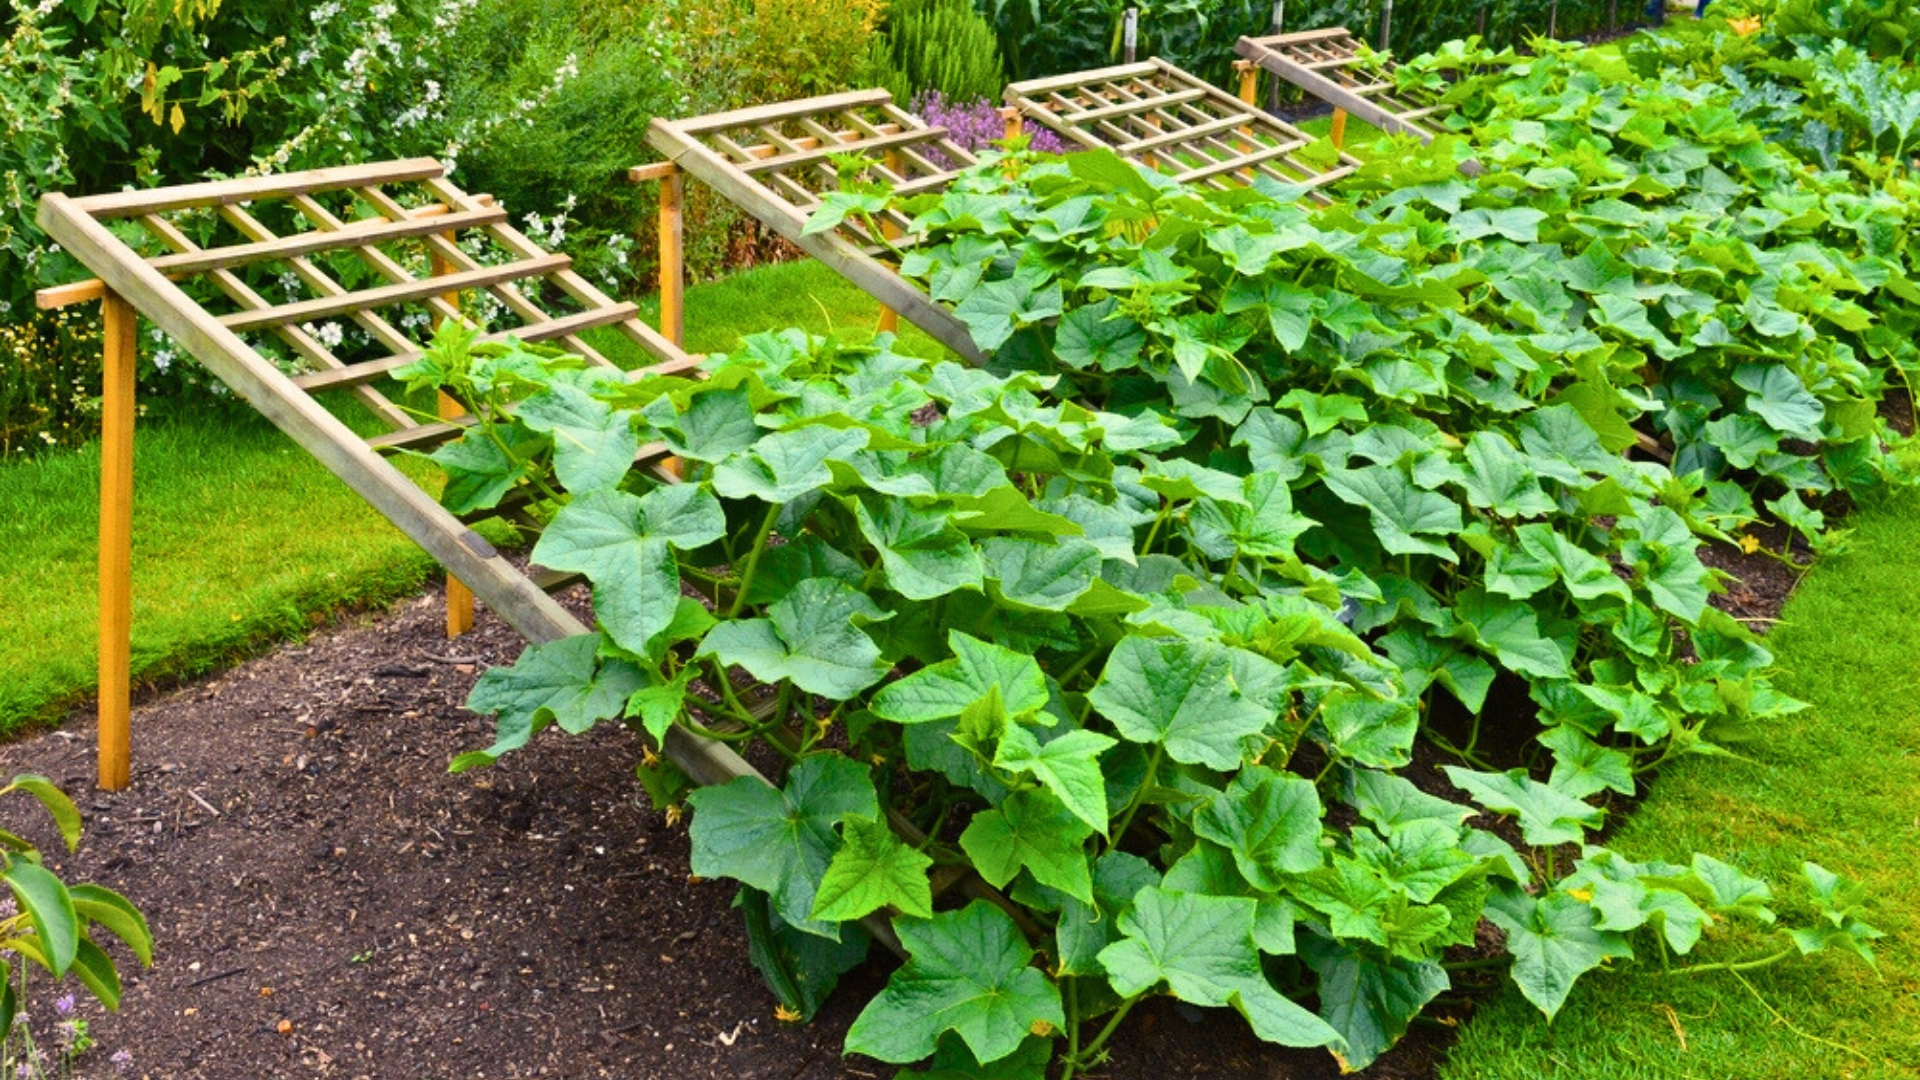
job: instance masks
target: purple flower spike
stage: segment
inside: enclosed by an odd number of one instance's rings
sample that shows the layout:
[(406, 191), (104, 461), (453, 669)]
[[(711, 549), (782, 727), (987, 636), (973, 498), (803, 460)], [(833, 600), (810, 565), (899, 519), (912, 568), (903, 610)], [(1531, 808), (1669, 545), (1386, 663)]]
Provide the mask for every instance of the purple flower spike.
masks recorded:
[[(915, 96), (910, 104), (911, 110), (934, 126), (947, 128), (949, 139), (962, 148), (977, 153), (1005, 136), (1005, 122), (991, 100), (983, 98), (967, 103), (948, 102), (938, 90), (927, 90)], [(1053, 131), (1030, 125), (1026, 128), (1030, 150), (1059, 154), (1068, 152), (1068, 148)], [(935, 151), (927, 150), (927, 155), (943, 166), (951, 166)]]
[(55, 999), (54, 1007), (57, 1014), (63, 1017), (71, 1015), (75, 1007), (75, 996), (70, 993)]

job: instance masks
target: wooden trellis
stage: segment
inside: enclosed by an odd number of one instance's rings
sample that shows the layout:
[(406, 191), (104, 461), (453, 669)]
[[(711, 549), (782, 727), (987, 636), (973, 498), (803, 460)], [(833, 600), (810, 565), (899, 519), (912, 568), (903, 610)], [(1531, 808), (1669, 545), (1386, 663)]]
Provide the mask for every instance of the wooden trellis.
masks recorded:
[[(136, 315), (145, 316), (403, 531), (528, 640), (540, 643), (589, 631), (548, 595), (565, 579), (536, 580), (519, 570), (380, 455), (382, 451), (427, 448), (457, 436), (471, 420), (464, 416), (418, 417), (381, 394), (374, 384), (421, 355), (429, 327), (442, 318), (463, 318), (461, 292), (490, 309), (488, 338), (559, 342), (596, 364), (612, 365), (580, 335), (593, 328), (615, 327), (657, 360), (646, 372), (686, 371), (695, 361), (638, 320), (635, 305), (614, 301), (508, 224), (505, 211), (446, 182), (440, 163), (423, 159), (77, 198), (45, 195), (37, 219), (50, 236), (100, 277), (42, 293), (43, 307), (100, 299), (105, 323), (101, 554), (100, 784), (115, 791), (129, 780), (128, 677)], [(667, 748), (677, 764), (700, 782), (721, 782), (753, 771), (730, 750), (676, 731)], [(352, 392), (390, 427), (386, 433), (363, 439), (313, 396), (328, 391)], [(663, 447), (642, 450), (642, 461), (665, 456)]]
[[(943, 190), (958, 171), (976, 162), (974, 156), (951, 141), (945, 132), (898, 107), (888, 92), (876, 88), (679, 120), (653, 119), (647, 141), (674, 166), (700, 180), (963, 357), (977, 361), (980, 354), (963, 322), (897, 273), (883, 258), (894, 247), (913, 242), (904, 216), (890, 212), (876, 219), (878, 234), (853, 218), (834, 230), (805, 235), (804, 226), (825, 195), (841, 186), (834, 157), (853, 154), (867, 159), (867, 173), (904, 195)], [(633, 169), (634, 179), (660, 178), (677, 184), (678, 176), (660, 176), (655, 166)]]
[(1026, 118), (1046, 126), (1085, 148), (1105, 148), (1173, 175), (1180, 182), (1220, 188), (1246, 184), (1256, 176), (1318, 188), (1352, 173), (1360, 161), (1342, 153), (1331, 168), (1315, 164), (1298, 155), (1316, 140), (1291, 125), (1156, 57), (1143, 62), (1011, 84), (1005, 100)]
[(1346, 28), (1335, 27), (1261, 37), (1241, 37), (1234, 48), (1239, 56), (1336, 108), (1336, 125), (1348, 113), (1386, 132), (1411, 136), (1430, 143), (1436, 134), (1430, 119), (1446, 111), (1437, 92), (1401, 88), (1395, 80), (1396, 63), (1385, 55), (1363, 56), (1361, 42)]

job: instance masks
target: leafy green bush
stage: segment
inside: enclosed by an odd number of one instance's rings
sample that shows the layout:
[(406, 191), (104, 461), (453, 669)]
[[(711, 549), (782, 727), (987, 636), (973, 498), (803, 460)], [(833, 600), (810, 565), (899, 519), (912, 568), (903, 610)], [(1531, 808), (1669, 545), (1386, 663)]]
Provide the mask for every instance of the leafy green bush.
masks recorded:
[[(994, 25), (1011, 79), (1020, 80), (1116, 64), (1123, 60), (1122, 17), (1129, 6), (1139, 10), (1137, 58), (1157, 56), (1217, 84), (1231, 87), (1233, 47), (1239, 36), (1267, 33), (1273, 5), (1255, 0), (1163, 0), (1157, 3), (1134, 3), (1129, 0), (976, 0), (979, 9)], [(1519, 44), (1548, 31), (1551, 11), (1557, 10), (1556, 30), (1563, 38), (1604, 30), (1614, 7), (1606, 0), (1498, 0), (1466, 5), (1435, 0), (1405, 0), (1393, 6), (1390, 49), (1403, 56), (1432, 50), (1448, 40), (1478, 34), (1496, 46)], [(1286, 31), (1344, 25), (1368, 43), (1379, 44), (1382, 7), (1376, 0), (1317, 0), (1286, 5)]]
[(538, 239), (572, 252), (581, 271), (615, 292), (634, 290), (653, 267), (634, 245), (657, 204), (655, 189), (629, 184), (624, 173), (640, 160), (647, 125), (654, 116), (676, 112), (686, 101), (673, 37), (642, 12), (580, 0), (501, 0), (477, 7), (445, 42), (422, 42), (425, 76), (415, 75), (417, 127), (401, 122), (400, 136), (420, 152), (436, 153), (456, 165), (455, 178), (471, 190), (492, 192)]
[(935, 91), (948, 101), (998, 100), (1003, 86), (1003, 66), (993, 29), (974, 10), (970, 0), (912, 0), (890, 6), (883, 31), (874, 46), (889, 76), (884, 82), (898, 101), (905, 102), (926, 91)]

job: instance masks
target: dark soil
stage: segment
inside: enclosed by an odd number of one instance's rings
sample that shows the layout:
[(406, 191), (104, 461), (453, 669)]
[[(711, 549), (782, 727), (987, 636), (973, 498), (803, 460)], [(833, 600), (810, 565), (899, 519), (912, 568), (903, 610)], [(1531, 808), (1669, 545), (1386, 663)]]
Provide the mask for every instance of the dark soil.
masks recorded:
[[(839, 1055), (846, 1028), (892, 967), (885, 955), (851, 976), (810, 1026), (777, 1022), (773, 998), (750, 965), (730, 883), (691, 881), (686, 829), (647, 806), (630, 775), (642, 743), (614, 724), (581, 738), (552, 733), (491, 769), (450, 776), (447, 761), (491, 741), (491, 724), (460, 705), (481, 670), (513, 660), (522, 644), (513, 631), (483, 612), (475, 632), (450, 643), (443, 635), (443, 602), (438, 592), (144, 702), (135, 710), (133, 787), (120, 795), (95, 792), (90, 716), (0, 750), (0, 770), (44, 772), (78, 799), (89, 827), (79, 855), (53, 854), (58, 840), (21, 802), (4, 819), (49, 850), (49, 863), (69, 881), (94, 880), (121, 890), (148, 914), (160, 952), (155, 969), (141, 972), (120, 952), (127, 988), (121, 1013), (109, 1016), (82, 1000), (99, 1046), (82, 1061), (78, 1076), (110, 1076), (109, 1054), (129, 1050), (133, 1076), (205, 1080), (300, 1076), (355, 1078), (763, 1078), (892, 1077), (895, 1068)], [(1155, 1080), (1196, 1075), (1305, 1080), (1339, 1075), (1332, 1056), (1263, 1045), (1236, 1016), (1201, 1012), (1162, 998), (1136, 1011), (1093, 1080)], [(1799, 575), (1775, 559), (1719, 546), (1708, 561), (1740, 579), (1716, 604), (1764, 628)], [(1431, 1078), (1472, 998), (1444, 1002), (1365, 1076)], [(1525, 694), (1502, 693), (1510, 707), (1488, 709), (1486, 745), (1531, 746)], [(1449, 791), (1425, 743), (1409, 775), (1426, 788)]]
[[(630, 774), (642, 743), (613, 724), (582, 738), (551, 733), (494, 768), (449, 776), (450, 758), (491, 742), (491, 724), (460, 707), (477, 673), (518, 655), (518, 636), (485, 613), (473, 634), (447, 642), (437, 593), (144, 702), (135, 710), (133, 787), (120, 795), (95, 792), (90, 716), (76, 712), (68, 728), (0, 748), (0, 771), (41, 771), (77, 797), (89, 826), (79, 854), (67, 857), (25, 801), (10, 807), (5, 822), (43, 844), (50, 864), (69, 881), (94, 880), (122, 891), (148, 914), (159, 950), (156, 968), (142, 972), (118, 949), (127, 985), (121, 1013), (106, 1016), (80, 993), (98, 1047), (81, 1062), (80, 1077), (114, 1075), (108, 1056), (123, 1048), (133, 1054), (132, 1076), (192, 1080), (309, 1076), (352, 1078), (763, 1078), (892, 1077), (894, 1067), (839, 1056), (845, 1029), (887, 976), (886, 957), (850, 976), (811, 1026), (784, 1025), (748, 957), (729, 882), (690, 882), (686, 829), (645, 805)], [(1136, 1011), (1102, 1076), (1126, 1080), (1202, 1075), (1312, 1080), (1339, 1074), (1330, 1055), (1280, 1050), (1256, 1041), (1237, 1016), (1216, 1017), (1164, 1000)], [(1447, 1029), (1422, 1026), (1368, 1075), (1430, 1077)], [(41, 982), (34, 996), (45, 1024), (50, 987)]]

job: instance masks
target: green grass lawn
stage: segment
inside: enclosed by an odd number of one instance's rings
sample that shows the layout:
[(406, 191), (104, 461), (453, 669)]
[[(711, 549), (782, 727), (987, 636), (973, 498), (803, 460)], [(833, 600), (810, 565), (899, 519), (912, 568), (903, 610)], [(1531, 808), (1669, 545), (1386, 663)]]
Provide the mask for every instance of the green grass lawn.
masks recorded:
[[(1877, 971), (1850, 957), (1819, 955), (1734, 977), (1663, 978), (1642, 968), (1586, 976), (1551, 1027), (1516, 993), (1508, 993), (1466, 1025), (1443, 1075), (1450, 1080), (1636, 1080), (1656, 1078), (1890, 1080), (1920, 1076), (1920, 617), (1919, 493), (1855, 512), (1853, 548), (1814, 569), (1787, 607), (1771, 641), (1782, 671), (1780, 686), (1814, 705), (1753, 743), (1744, 761), (1694, 759), (1664, 772), (1610, 844), (1630, 858), (1681, 861), (1702, 850), (1776, 882), (1789, 882), (1806, 859), (1867, 884), (1871, 899), (1868, 920), (1884, 931)], [(1749, 934), (1707, 949), (1706, 960), (1772, 953), (1776, 942)], [(1786, 906), (1805, 894), (1782, 889)]]
[[(139, 681), (196, 675), (271, 643), (298, 636), (332, 611), (392, 601), (417, 589), (434, 571), (432, 560), (264, 420), (239, 408), (219, 408), (143, 424), (136, 435), (133, 667)], [(9, 555), (0, 568), (0, 734), (49, 718), (92, 693), (96, 684), (98, 447), (0, 467), (0, 541)], [(767, 266), (688, 291), (688, 346), (701, 352), (731, 349), (741, 333), (796, 325), (814, 331), (872, 329), (880, 313), (876, 302), (815, 262)], [(596, 340), (623, 363), (641, 363), (644, 355), (612, 331)], [(903, 326), (906, 348), (936, 349), (929, 337)], [(353, 423), (369, 423), (357, 405), (339, 406)], [(408, 464), (415, 477), (429, 482), (432, 468)]]

